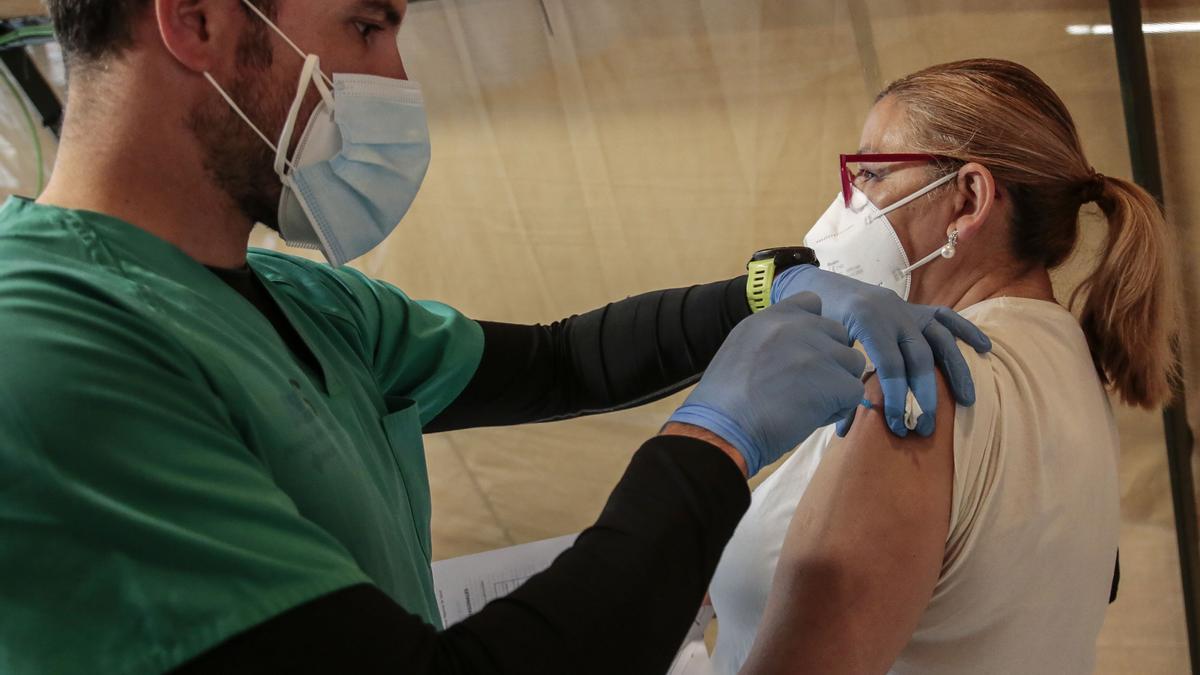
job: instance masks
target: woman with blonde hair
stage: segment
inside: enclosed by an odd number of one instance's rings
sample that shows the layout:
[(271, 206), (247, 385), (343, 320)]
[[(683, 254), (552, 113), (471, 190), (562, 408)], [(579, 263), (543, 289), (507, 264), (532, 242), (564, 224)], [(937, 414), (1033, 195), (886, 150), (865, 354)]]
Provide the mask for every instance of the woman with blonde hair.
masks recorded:
[[(880, 94), (866, 121), (858, 154), (842, 156), (843, 191), (805, 239), (827, 268), (879, 284), (913, 302), (951, 306), (990, 335), (991, 354), (962, 350), (977, 390), (974, 408), (956, 407), (941, 380), (938, 409), (921, 411), (909, 401), (906, 424), (936, 431), (901, 438), (888, 431), (880, 402), (889, 383), (868, 382), (866, 399), (842, 439), (830, 427), (811, 436), (755, 491), (751, 507), (725, 552), (710, 590), (720, 625), (714, 662), (725, 673), (1090, 673), (1113, 576), (1119, 529), (1118, 436), (1107, 393), (1129, 404), (1152, 408), (1169, 398), (1177, 314), (1170, 237), (1158, 204), (1142, 189), (1126, 180), (1100, 175), (1087, 161), (1070, 114), (1057, 94), (1030, 70), (1012, 62), (978, 59), (934, 66), (895, 81)], [(1078, 239), (1080, 207), (1095, 202), (1108, 220), (1108, 236), (1095, 268), (1065, 306), (1056, 300), (1048, 272), (1068, 259)], [(798, 279), (811, 268), (786, 271)]]

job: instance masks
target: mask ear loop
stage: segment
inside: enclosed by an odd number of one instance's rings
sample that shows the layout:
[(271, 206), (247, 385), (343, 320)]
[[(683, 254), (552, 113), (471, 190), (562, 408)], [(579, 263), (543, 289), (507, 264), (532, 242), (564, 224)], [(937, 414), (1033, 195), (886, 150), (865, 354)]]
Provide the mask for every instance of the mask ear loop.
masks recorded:
[[(871, 217), (871, 221), (879, 219), (911, 202), (916, 199), (949, 182), (958, 176), (958, 172), (951, 172), (934, 181), (917, 191), (879, 211)], [(949, 240), (947, 244), (909, 266), (900, 270), (901, 275), (906, 276), (916, 269), (930, 262), (940, 256), (947, 258), (953, 257), (956, 251), (958, 233), (956, 229), (949, 234)]]
[(333, 95), (321, 78), (313, 79), (314, 72), (319, 72), (319, 59), (315, 54), (305, 58), (305, 64), (302, 69), (296, 96), (290, 109), (278, 144), (271, 141), (266, 135), (246, 114), (210, 73), (206, 71), (202, 74), (234, 111), (276, 155), (274, 167), (277, 174), (282, 178), (286, 176), (286, 170), (295, 168), (286, 155), (304, 97), (307, 92), (307, 83), (311, 81), (317, 88), (327, 106), (333, 109)]
[(901, 270), (901, 274), (907, 275), (916, 269), (934, 260), (939, 257), (950, 259), (956, 254), (956, 250), (959, 234), (956, 229), (950, 232), (948, 236), (948, 242), (946, 244), (910, 266)]
[[(207, 70), (203, 75), (235, 112), (276, 155), (275, 170), (281, 178), (285, 177), (287, 168), (295, 168), (287, 158), (286, 154), (295, 125), (300, 106), (307, 91), (307, 83), (313, 81), (324, 102), (330, 109), (334, 109), (334, 98), (332, 94), (333, 81), (319, 69), (319, 60), (317, 56), (306, 54), (269, 18), (249, 0), (242, 0), (243, 4), (262, 20), (288, 45), (306, 61), (302, 71), (297, 93), (285, 123), (284, 129), (278, 144), (272, 142), (210, 74)], [(313, 72), (319, 73), (319, 78), (313, 79)]]
[[(319, 79), (313, 80), (314, 71), (319, 72), (319, 58), (315, 55), (308, 55), (305, 59), (295, 97), (287, 115), (278, 146), (273, 146), (276, 154), (274, 166), (276, 173), (282, 178), (286, 177), (288, 168), (295, 169), (294, 165), (287, 159), (287, 153), (290, 148), (292, 136), (294, 132), (300, 109), (308, 90), (308, 84), (312, 82), (317, 83), (318, 89), (322, 89), (323, 85)], [(323, 90), (322, 95), (324, 99), (327, 90)]]
[(921, 189), (877, 212), (871, 219), (874, 220), (887, 215), (887, 214), (900, 208), (946, 183), (952, 180), (958, 176), (958, 172), (952, 172), (938, 179)]
[(207, 80), (211, 84), (234, 111), (259, 137), (265, 143), (274, 151), (278, 152), (277, 147), (242, 110), (232, 98), (216, 81), (209, 72), (205, 71), (203, 75)]
[[(243, 4), (261, 19), (287, 44), (302, 58), (307, 58), (308, 54), (302, 50), (269, 18), (256, 6), (249, 0), (242, 0)], [(321, 78), (330, 89), (333, 85), (332, 80), (321, 71), (318, 70)], [(322, 92), (323, 98), (325, 97), (325, 92)], [(326, 102), (331, 105), (331, 100)]]

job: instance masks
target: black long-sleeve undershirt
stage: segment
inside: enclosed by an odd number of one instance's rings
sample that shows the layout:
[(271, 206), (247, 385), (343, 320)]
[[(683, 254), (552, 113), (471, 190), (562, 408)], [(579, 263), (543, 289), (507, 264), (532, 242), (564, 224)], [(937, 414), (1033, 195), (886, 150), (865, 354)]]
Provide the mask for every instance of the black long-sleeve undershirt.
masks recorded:
[(555, 420), (628, 408), (667, 396), (695, 382), (733, 327), (750, 313), (745, 294), (746, 276), (730, 280), (639, 295), (548, 325), (518, 325), (480, 321), (484, 334), (484, 351), (479, 368), (460, 396), (424, 429), (429, 432), (471, 427), (508, 425)]
[(703, 441), (674, 435), (652, 438), (637, 452), (595, 524), (582, 533), (575, 544), (556, 559), (550, 568), (461, 622), (440, 632), (405, 610), (372, 585), (350, 587), (296, 607), (229, 640), (176, 670), (179, 675), (211, 675), (219, 673), (332, 673), (446, 675), (494, 673), (498, 675), (664, 674), (701, 602), (723, 548), (750, 502), (744, 477), (724, 453)]

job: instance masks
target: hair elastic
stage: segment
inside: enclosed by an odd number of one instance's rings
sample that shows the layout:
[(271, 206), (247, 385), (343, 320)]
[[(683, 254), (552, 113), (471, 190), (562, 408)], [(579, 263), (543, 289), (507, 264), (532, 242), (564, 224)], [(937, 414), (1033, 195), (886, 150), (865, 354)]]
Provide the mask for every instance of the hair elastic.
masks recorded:
[(1081, 198), (1084, 203), (1095, 202), (1103, 197), (1107, 184), (1107, 177), (1098, 172), (1093, 172), (1090, 178), (1083, 184), (1081, 192)]

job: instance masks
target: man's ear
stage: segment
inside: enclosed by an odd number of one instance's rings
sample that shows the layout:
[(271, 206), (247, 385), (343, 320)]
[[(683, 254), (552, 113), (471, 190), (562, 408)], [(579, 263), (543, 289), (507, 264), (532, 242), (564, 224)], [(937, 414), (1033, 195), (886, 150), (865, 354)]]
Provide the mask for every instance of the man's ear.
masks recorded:
[(158, 32), (164, 46), (181, 66), (196, 73), (212, 71), (221, 72), (236, 57), (238, 41), (248, 19), (238, 0), (154, 0)]
[(949, 224), (948, 231), (957, 229), (960, 241), (967, 241), (976, 234), (987, 220), (996, 204), (998, 194), (995, 180), (989, 169), (981, 164), (970, 162), (961, 167), (955, 184), (957, 188), (956, 207), (956, 218)]

